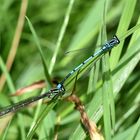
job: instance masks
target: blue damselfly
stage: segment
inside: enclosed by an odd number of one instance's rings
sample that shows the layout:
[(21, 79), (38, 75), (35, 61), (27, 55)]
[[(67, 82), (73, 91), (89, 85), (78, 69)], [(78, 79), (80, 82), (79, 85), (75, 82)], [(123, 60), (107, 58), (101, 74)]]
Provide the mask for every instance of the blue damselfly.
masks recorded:
[(43, 98), (48, 97), (50, 99), (51, 99), (57, 96), (62, 95), (65, 93), (65, 86), (64, 86), (66, 81), (78, 71), (85, 65), (90, 62), (93, 62), (91, 61), (95, 58), (94, 57), (102, 56), (100, 55), (104, 54), (110, 50), (115, 46), (120, 43), (119, 38), (118, 40), (117, 36), (114, 36), (111, 40), (107, 41), (103, 46), (102, 44), (102, 48), (96, 52), (84, 61), (69, 73), (66, 76), (56, 87), (57, 88), (52, 89), (45, 93), (41, 95), (32, 97), (19, 102), (9, 106), (5, 107), (1, 110), (0, 111), (0, 116), (3, 116), (11, 112), (15, 112), (20, 109), (28, 105), (41, 99), (45, 99)]

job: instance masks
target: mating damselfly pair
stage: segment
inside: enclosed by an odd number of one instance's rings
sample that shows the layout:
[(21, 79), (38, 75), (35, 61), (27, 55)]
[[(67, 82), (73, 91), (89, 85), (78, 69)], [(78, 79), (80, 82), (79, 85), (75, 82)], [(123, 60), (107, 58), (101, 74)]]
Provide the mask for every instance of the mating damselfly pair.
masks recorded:
[(57, 88), (52, 89), (45, 93), (41, 95), (35, 96), (24, 100), (9, 106), (5, 107), (1, 110), (0, 111), (0, 116), (3, 116), (9, 113), (18, 111), (20, 109), (27, 106), (28, 105), (32, 103), (41, 99), (45, 99), (43, 98), (47, 97), (51, 99), (57, 96), (62, 95), (65, 93), (65, 87), (64, 85), (68, 78), (70, 78), (72, 76), (78, 71), (85, 65), (91, 61), (91, 63), (94, 58), (95, 57), (102, 56), (100, 55), (104, 54), (110, 50), (115, 46), (120, 43), (119, 38), (118, 40), (117, 36), (114, 36), (111, 40), (107, 41), (104, 45), (103, 44), (101, 49), (100, 49), (92, 55), (89, 57), (74, 69), (69, 73), (66, 76), (56, 87)]

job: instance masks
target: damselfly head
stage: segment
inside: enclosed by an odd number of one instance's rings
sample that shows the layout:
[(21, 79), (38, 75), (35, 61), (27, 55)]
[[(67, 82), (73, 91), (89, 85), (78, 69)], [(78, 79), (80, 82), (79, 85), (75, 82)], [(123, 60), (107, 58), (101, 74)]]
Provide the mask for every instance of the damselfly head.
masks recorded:
[(108, 40), (109, 45), (113, 47), (118, 44), (120, 43), (120, 41), (116, 35), (114, 35), (112, 39), (109, 41)]
[(105, 43), (102, 48), (103, 51), (107, 51), (111, 49), (115, 46), (120, 43), (120, 41), (116, 35), (114, 35), (112, 39)]

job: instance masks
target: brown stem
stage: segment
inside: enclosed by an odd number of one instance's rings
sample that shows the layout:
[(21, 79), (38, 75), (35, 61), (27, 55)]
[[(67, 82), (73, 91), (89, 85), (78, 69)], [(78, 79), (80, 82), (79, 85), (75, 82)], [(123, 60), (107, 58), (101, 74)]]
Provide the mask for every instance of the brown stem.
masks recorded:
[(89, 119), (85, 110), (85, 107), (84, 106), (78, 97), (74, 94), (72, 94), (72, 95), (68, 97), (69, 98), (67, 99), (75, 104), (75, 108), (80, 112), (81, 117), (81, 121), (84, 126), (88, 132), (91, 140), (103, 140), (103, 138), (101, 134), (99, 132), (95, 123)]
[[(20, 11), (20, 12), (17, 25), (16, 28), (14, 37), (12, 42), (11, 49), (10, 49), (6, 64), (7, 69), (9, 72), (11, 68), (14, 61), (17, 50), (19, 43), (21, 35), (22, 32), (25, 19), (26, 12), (28, 3), (28, 0), (22, 0)], [(0, 91), (1, 91), (5, 83), (6, 79), (5, 75), (3, 73), (2, 76), (0, 78)]]

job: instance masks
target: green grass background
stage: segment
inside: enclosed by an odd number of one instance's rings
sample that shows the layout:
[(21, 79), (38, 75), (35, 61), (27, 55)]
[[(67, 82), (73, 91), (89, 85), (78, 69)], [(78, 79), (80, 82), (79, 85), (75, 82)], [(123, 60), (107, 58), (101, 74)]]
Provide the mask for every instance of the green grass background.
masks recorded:
[[(90, 0), (86, 1), (76, 0), (30, 0), (27, 5), (26, 17), (29, 17), (25, 20), (18, 47), (10, 72), (7, 71), (5, 64), (13, 41), (21, 6), (21, 1), (16, 0), (1, 0), (0, 9), (0, 75), (5, 74), (6, 82), (4, 86), (0, 88), (0, 108), (5, 106), (34, 95), (41, 94), (41, 90), (34, 91), (30, 94), (26, 94), (20, 97), (15, 97), (11, 98), (10, 94), (14, 92), (18, 89), (42, 79), (46, 80), (47, 86), (43, 91), (49, 90), (52, 86), (50, 81), (54, 79), (60, 82), (69, 72), (93, 53), (98, 45), (104, 43), (107, 39), (111, 39), (114, 34), (122, 39), (120, 44), (93, 65), (83, 74), (81, 74), (76, 84), (76, 94), (82, 101), (88, 114), (89, 118), (95, 122), (103, 136), (107, 140), (139, 140), (140, 136), (140, 110), (140, 60), (140, 29), (137, 29), (134, 33), (123, 40), (124, 36), (129, 29), (140, 23), (140, 0), (105, 0), (100, 0), (96, 1)], [(18, 112), (13, 116), (8, 116), (0, 119), (0, 138), (4, 140), (31, 139), (53, 139), (57, 138), (62, 140), (69, 139), (75, 140), (84, 139), (89, 139), (88, 133), (85, 133), (80, 122), (80, 113), (74, 109), (74, 105), (63, 98), (62, 100), (52, 101), (49, 105), (39, 102), (37, 106), (32, 108), (26, 108)], [(87, 51), (82, 51), (65, 55), (66, 51), (79, 49), (87, 46)], [(73, 83), (68, 85), (69, 93), (66, 89), (67, 96), (73, 88)], [(11, 122), (6, 119), (10, 117)], [(25, 3), (26, 0), (21, 0)]]

